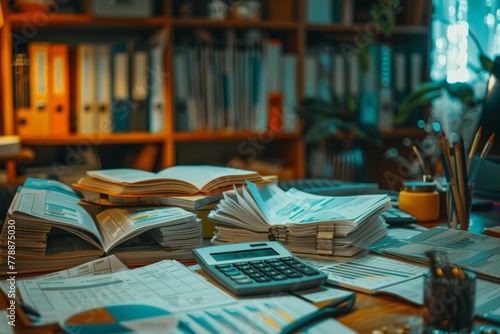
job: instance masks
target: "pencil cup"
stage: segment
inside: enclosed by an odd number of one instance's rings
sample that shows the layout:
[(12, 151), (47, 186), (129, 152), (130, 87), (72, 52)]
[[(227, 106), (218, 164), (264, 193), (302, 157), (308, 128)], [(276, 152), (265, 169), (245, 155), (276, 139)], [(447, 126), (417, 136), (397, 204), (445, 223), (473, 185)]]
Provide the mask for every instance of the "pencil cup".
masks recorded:
[(469, 229), (473, 195), (474, 191), (474, 183), (464, 184), (453, 184), (447, 183), (447, 210), (448, 224), (449, 228), (467, 230)]
[(456, 275), (455, 271), (439, 276), (434, 275), (430, 273), (425, 276), (424, 281), (424, 302), (423, 311), (424, 333), (430, 334), (455, 333), (472, 333), (473, 327), (476, 283), (476, 275), (472, 272), (459, 270), (460, 275)]

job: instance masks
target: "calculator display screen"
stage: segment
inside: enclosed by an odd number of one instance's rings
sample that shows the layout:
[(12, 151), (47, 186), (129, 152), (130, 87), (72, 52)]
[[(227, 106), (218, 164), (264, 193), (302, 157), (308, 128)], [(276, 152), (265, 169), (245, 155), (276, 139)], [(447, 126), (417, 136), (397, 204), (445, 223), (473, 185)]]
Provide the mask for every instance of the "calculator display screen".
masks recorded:
[(257, 257), (268, 257), (278, 255), (280, 254), (271, 248), (263, 248), (261, 249), (250, 250), (234, 251), (232, 252), (214, 253), (210, 255), (217, 261), (239, 260)]

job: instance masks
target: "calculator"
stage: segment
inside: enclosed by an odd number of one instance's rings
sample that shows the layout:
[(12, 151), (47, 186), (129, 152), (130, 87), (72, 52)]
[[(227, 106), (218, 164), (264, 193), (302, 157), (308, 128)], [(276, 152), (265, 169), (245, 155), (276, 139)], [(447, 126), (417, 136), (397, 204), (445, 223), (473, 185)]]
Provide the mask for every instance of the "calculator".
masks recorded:
[(194, 256), (200, 266), (210, 277), (237, 296), (251, 295), (289, 291), (295, 291), (319, 286), (327, 281), (327, 275), (301, 261), (290, 252), (284, 245), (277, 241), (253, 242), (210, 246), (193, 249)]
[(418, 222), (417, 218), (410, 214), (405, 212), (398, 208), (392, 207), (390, 209), (381, 213), (381, 217), (383, 218), (385, 222), (391, 226), (396, 226), (400, 225), (413, 224), (418, 223)]

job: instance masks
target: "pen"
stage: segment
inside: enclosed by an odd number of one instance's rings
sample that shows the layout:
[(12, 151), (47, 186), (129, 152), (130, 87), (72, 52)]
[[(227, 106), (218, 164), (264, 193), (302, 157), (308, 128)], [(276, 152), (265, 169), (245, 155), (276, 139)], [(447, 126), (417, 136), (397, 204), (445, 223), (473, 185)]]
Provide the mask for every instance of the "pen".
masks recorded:
[(467, 165), (467, 172), (470, 173), (470, 169), (472, 164), (473, 157), (474, 157), (477, 146), (479, 142), (480, 136), (481, 138), (482, 127), (479, 127), (479, 128), (476, 133), (470, 150), (469, 155), (469, 159)]
[[(416, 155), (422, 168), (423, 172), (423, 175), (425, 179), (426, 174), (426, 170), (424, 161), (421, 155), (416, 146), (412, 146), (412, 149)], [(425, 182), (426, 180), (424, 179), (423, 181)]]
[(41, 318), (41, 314), (33, 307), (29, 305), (23, 301), (17, 298), (14, 298), (15, 303), (17, 304), (30, 320), (35, 321), (39, 320)]
[(340, 299), (336, 300), (329, 304), (324, 307), (320, 308), (309, 314), (302, 317), (282, 328), (280, 334), (291, 334), (312, 326), (321, 321), (327, 318), (340, 315), (345, 314), (351, 311), (355, 303), (356, 296), (354, 293), (346, 296)]
[(494, 139), (495, 133), (493, 133), (489, 138), (482, 151), (480, 156), (480, 160), (478, 162), (475, 166), (474, 169), (471, 174), (470, 178), (469, 178), (471, 183), (473, 183), (478, 172), (482, 164), (490, 150)]

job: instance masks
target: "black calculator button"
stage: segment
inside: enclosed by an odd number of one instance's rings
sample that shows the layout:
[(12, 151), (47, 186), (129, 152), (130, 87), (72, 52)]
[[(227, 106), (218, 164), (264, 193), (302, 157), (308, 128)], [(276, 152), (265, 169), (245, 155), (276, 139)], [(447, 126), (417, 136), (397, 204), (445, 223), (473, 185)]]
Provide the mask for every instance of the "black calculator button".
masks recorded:
[(235, 281), (236, 283), (241, 284), (249, 284), (253, 283), (253, 280), (248, 278), (244, 279), (240, 279)]
[(278, 275), (269, 276), (274, 280), (284, 280), (288, 278), (287, 276), (282, 274), (278, 274)]
[(240, 271), (236, 270), (234, 271), (225, 272), (223, 273), (227, 276), (231, 276), (229, 277), (239, 275), (242, 273)]
[(237, 267), (242, 266), (248, 265), (248, 262), (237, 262), (232, 264)]
[(265, 262), (271, 264), (271, 263), (280, 262), (280, 260), (276, 258), (272, 259), (269, 259), (265, 260)]
[(275, 270), (271, 270), (264, 273), (269, 276), (279, 275), (281, 273)]
[(281, 270), (281, 273), (287, 275), (287, 276), (293, 273), (296, 273), (296, 271), (288, 268), (288, 269)]
[(315, 269), (308, 267), (304, 267), (302, 268), (298, 268), (296, 269), (302, 273), (307, 276), (311, 276), (319, 274), (319, 271)]
[(259, 269), (261, 270), (259, 271), (266, 273), (266, 274), (271, 271), (274, 271), (274, 269), (270, 267), (264, 267)]
[(298, 278), (303, 277), (303, 275), (297, 272), (293, 272), (295, 273), (285, 274), (290, 278)]
[(258, 277), (254, 278), (255, 281), (261, 283), (273, 281), (268, 277), (266, 276), (261, 276), (263, 277)]
[(224, 272), (236, 271), (238, 270), (234, 267), (230, 267), (232, 266), (228, 267), (219, 268), (219, 271)]
[(253, 274), (258, 272), (257, 270), (253, 269), (247, 269), (243, 270), (243, 268), (241, 271), (246, 274), (248, 275)]
[(216, 268), (218, 269), (231, 267), (231, 264), (218, 264), (220, 265), (215, 265), (215, 269)]
[(238, 269), (243, 271), (244, 270), (254, 269), (251, 267), (253, 266), (247, 265), (242, 265), (240, 266), (236, 266)]
[(282, 271), (290, 268), (290, 267), (285, 265), (282, 265), (274, 267), (275, 271), (276, 270)]
[(262, 277), (268, 277), (263, 274), (259, 272), (257, 272), (255, 273), (249, 274), (247, 275), (254, 279)]
[(304, 264), (299, 262), (300, 263), (289, 265), (293, 268), (294, 268), (298, 270), (302, 268), (304, 268), (307, 266), (305, 265)]
[(230, 278), (234, 281), (236, 281), (244, 279), (248, 279), (248, 276), (244, 275), (245, 274), (241, 274), (239, 275), (231, 276)]
[(256, 260), (248, 262), (253, 265), (260, 264), (264, 263), (263, 262), (262, 260)]
[(280, 259), (282, 260), (280, 261), (285, 262), (292, 261), (293, 259), (293, 257), (285, 257)]
[(284, 265), (284, 262), (283, 264), (280, 260), (280, 262), (276, 262), (270, 263), (270, 266), (274, 267), (278, 267)]
[(262, 263), (256, 263), (258, 264), (253, 264), (253, 267), (256, 268), (264, 268), (268, 267), (267, 268), (269, 267), (268, 264)]

